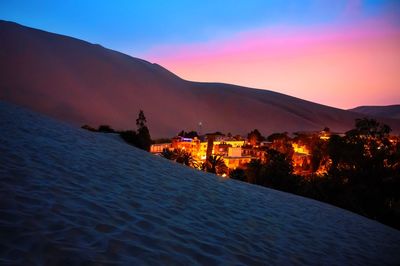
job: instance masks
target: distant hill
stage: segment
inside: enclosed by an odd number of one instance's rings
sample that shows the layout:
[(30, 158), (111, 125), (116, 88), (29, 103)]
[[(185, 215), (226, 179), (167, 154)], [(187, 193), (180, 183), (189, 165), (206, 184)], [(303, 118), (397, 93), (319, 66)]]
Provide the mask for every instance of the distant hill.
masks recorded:
[[(255, 128), (259, 129), (265, 135), (275, 132), (317, 130), (328, 127), (335, 131), (340, 132), (350, 129), (354, 124), (354, 120), (360, 114), (314, 103), (271, 91), (247, 88), (228, 84), (192, 82), (181, 79), (161, 66), (86, 42), (73, 38), (26, 27), (10, 22), (0, 21), (0, 99), (26, 106), (33, 109), (79, 126), (85, 124), (96, 126), (100, 124), (108, 124), (117, 129), (134, 129), (138, 111), (143, 108), (153, 137), (167, 137), (172, 136), (181, 130), (198, 130), (198, 123), (202, 122), (202, 133), (220, 131), (244, 134)], [(400, 131), (400, 122), (396, 120), (385, 120), (395, 131)]]
[(400, 105), (391, 105), (387, 106), (362, 106), (351, 109), (348, 111), (351, 111), (370, 116), (383, 117), (383, 118), (400, 119)]
[(400, 232), (377, 222), (327, 204), (266, 188), (219, 177), (176, 164), (125, 144), (119, 137), (82, 130), (0, 101), (0, 186), (1, 190), (0, 241), (0, 260), (2, 265), (157, 265), (161, 264), (178, 265), (346, 265), (395, 265), (400, 261)]

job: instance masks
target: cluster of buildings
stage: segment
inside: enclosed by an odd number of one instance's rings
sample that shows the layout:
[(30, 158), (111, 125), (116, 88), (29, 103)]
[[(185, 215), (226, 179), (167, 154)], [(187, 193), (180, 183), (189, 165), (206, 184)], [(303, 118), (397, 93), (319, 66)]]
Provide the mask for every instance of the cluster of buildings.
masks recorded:
[[(173, 137), (169, 143), (152, 144), (150, 152), (154, 154), (161, 154), (165, 149), (170, 151), (179, 150), (190, 153), (194, 160), (200, 164), (206, 162), (207, 158), (214, 155), (221, 156), (229, 170), (240, 168), (246, 168), (248, 163), (255, 159), (265, 163), (268, 159), (267, 152), (270, 149), (274, 149), (290, 157), (292, 164), (294, 173), (298, 175), (307, 176), (313, 174), (324, 175), (332, 162), (327, 154), (326, 145), (332, 134), (338, 135), (342, 137), (346, 134), (333, 133), (327, 128), (322, 131), (308, 132), (297, 132), (294, 138), (290, 138), (285, 134), (272, 134), (279, 136), (275, 138), (269, 137), (270, 141), (256, 141), (237, 136), (233, 137), (229, 135), (227, 136), (219, 133), (207, 134), (203, 136), (190, 138), (179, 136)], [(400, 145), (400, 137), (392, 135), (387, 138), (394, 147)], [(314, 156), (319, 156), (317, 164)], [(319, 155), (314, 153), (316, 147)], [(321, 145), (326, 148), (321, 150)]]
[(178, 149), (183, 150), (191, 154), (196, 161), (201, 162), (205, 162), (208, 157), (214, 155), (218, 155), (222, 157), (226, 165), (229, 169), (233, 169), (244, 166), (253, 159), (259, 158), (249, 154), (244, 153), (244, 149), (247, 143), (245, 139), (233, 138), (215, 134), (209, 134), (202, 137), (189, 138), (178, 136), (172, 138), (171, 143), (152, 144), (150, 152), (156, 154), (160, 154), (164, 149), (173, 150)]
[[(212, 155), (217, 155), (222, 157), (226, 165), (230, 170), (238, 168), (245, 168), (247, 164), (254, 159), (266, 162), (267, 158), (266, 153), (269, 148), (277, 148), (279, 151), (279, 145), (291, 145), (292, 151), (292, 160), (295, 174), (306, 175), (310, 173), (311, 153), (309, 147), (300, 141), (292, 141), (281, 143), (273, 141), (262, 141), (251, 144), (247, 139), (237, 136), (236, 137), (226, 136), (222, 134), (208, 134), (201, 137), (196, 137), (190, 138), (179, 136), (172, 138), (170, 143), (152, 144), (150, 152), (154, 154), (161, 154), (165, 148), (171, 151), (178, 149), (183, 150), (191, 154), (194, 159), (198, 162), (205, 162), (208, 157)], [(323, 132), (319, 132), (318, 135), (322, 140), (328, 140), (330, 136)]]

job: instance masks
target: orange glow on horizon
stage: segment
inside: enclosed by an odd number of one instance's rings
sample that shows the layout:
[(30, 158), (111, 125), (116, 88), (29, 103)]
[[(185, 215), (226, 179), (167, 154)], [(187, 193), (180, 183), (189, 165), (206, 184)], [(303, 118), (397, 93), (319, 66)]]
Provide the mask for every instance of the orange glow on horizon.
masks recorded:
[(315, 102), (342, 108), (350, 108), (362, 105), (384, 105), (400, 103), (400, 30), (391, 24), (384, 21), (375, 20), (349, 27), (339, 26), (329, 28), (297, 29), (278, 28), (274, 29), (266, 29), (240, 34), (230, 39), (186, 46), (159, 47), (149, 52), (147, 57), (160, 64), (182, 77), (189, 80), (199, 81), (222, 82), (270, 90), (283, 93)]

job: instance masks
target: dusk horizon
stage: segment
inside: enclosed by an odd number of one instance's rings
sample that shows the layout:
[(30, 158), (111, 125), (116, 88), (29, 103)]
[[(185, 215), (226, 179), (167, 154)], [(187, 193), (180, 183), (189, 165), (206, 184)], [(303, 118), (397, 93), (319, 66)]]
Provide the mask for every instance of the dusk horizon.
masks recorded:
[(283, 4), (273, 1), (248, 4), (239, 2), (235, 5), (221, 2), (211, 9), (206, 5), (189, 4), (181, 5), (177, 2), (153, 4), (139, 1), (135, 3), (120, 2), (117, 13), (112, 13), (109, 4), (102, 2), (79, 4), (65, 4), (56, 8), (50, 1), (37, 5), (32, 2), (26, 2), (23, 8), (15, 9), (18, 4), (4, 3), (0, 12), (0, 18), (43, 30), (74, 37), (161, 65), (186, 80), (205, 82), (220, 82), (260, 89), (271, 90), (321, 104), (344, 109), (351, 109), (359, 106), (394, 105), (400, 103), (400, 76), (397, 71), (400, 67), (400, 21), (399, 16), (400, 4), (395, 1), (338, 1), (334, 4), (327, 4), (317, 1), (309, 1), (301, 4), (290, 1)]

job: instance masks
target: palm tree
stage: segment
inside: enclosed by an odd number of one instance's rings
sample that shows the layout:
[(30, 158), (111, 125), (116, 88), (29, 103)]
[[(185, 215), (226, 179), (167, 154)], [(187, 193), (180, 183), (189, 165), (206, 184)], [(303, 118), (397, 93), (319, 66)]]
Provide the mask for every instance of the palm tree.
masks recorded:
[(170, 150), (166, 148), (164, 148), (160, 155), (165, 158), (169, 160), (175, 160), (176, 156), (175, 152)]
[(224, 161), (222, 156), (218, 155), (212, 155), (208, 157), (205, 163), (204, 167), (207, 172), (214, 173), (220, 175), (221, 175), (227, 172), (228, 169)]
[(235, 179), (237, 180), (244, 181), (244, 183), (247, 179), (246, 174), (244, 170), (245, 169), (237, 168), (235, 169), (231, 171), (230, 170), (229, 176), (231, 179)]
[(175, 161), (181, 164), (196, 168), (197, 166), (197, 162), (194, 158), (191, 153), (181, 149), (177, 149), (174, 151), (175, 157)]

